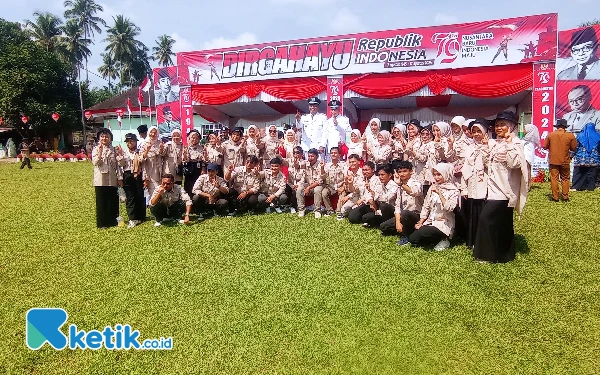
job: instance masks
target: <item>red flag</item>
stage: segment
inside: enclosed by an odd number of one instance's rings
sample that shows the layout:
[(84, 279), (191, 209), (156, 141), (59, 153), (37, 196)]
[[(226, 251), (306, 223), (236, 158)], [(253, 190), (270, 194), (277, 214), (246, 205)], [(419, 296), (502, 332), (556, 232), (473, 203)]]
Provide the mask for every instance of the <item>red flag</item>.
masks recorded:
[(131, 102), (129, 96), (127, 99), (127, 111), (129, 116), (131, 116), (132, 112), (131, 107)]
[(141, 106), (144, 100), (141, 88), (141, 86), (138, 90), (138, 97), (139, 105)]
[(141, 91), (148, 92), (151, 86), (151, 82), (148, 76), (146, 76), (142, 83), (140, 87)]

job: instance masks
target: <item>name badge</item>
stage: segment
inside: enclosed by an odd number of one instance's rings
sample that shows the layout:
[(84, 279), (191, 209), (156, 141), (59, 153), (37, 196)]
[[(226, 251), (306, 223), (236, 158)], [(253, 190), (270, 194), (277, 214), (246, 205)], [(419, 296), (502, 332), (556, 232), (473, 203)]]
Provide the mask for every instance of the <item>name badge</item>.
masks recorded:
[(199, 162), (197, 164), (197, 168), (200, 169), (201, 168), (201, 164), (203, 163)]

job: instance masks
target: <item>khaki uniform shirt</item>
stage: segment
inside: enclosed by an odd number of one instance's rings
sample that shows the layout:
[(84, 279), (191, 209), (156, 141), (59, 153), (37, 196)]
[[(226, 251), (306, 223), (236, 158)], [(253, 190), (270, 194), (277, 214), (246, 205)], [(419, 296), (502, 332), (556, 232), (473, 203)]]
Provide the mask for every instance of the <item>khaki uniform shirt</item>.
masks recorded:
[(325, 185), (331, 190), (331, 194), (335, 194), (338, 190), (343, 187), (345, 181), (345, 177), (348, 169), (347, 163), (340, 161), (335, 165), (331, 162), (325, 164), (325, 176), (323, 177), (325, 181)]
[(277, 197), (281, 196), (285, 192), (286, 184), (286, 179), (284, 175), (280, 171), (277, 175), (273, 175), (272, 170), (266, 170), (260, 173), (262, 177), (261, 192), (265, 192), (268, 196), (273, 195)]
[(192, 192), (195, 196), (201, 192), (214, 196), (215, 196), (221, 193), (219, 189), (220, 186), (227, 188), (227, 184), (225, 180), (218, 176), (215, 177), (217, 181), (219, 186), (217, 188), (210, 180), (210, 176), (207, 174), (202, 174), (196, 181), (192, 189)]
[(231, 173), (231, 184), (232, 188), (238, 192), (242, 192), (251, 190), (256, 193), (260, 191), (260, 174), (258, 174), (253, 170), (247, 171), (245, 166), (241, 166), (235, 168)]
[[(185, 203), (186, 206), (191, 206), (192, 202), (189, 196), (181, 186), (175, 184), (171, 190), (172, 191), (164, 191), (162, 195), (156, 204), (160, 203), (164, 204), (168, 207), (181, 200)], [(151, 198), (151, 202), (158, 194), (158, 190), (160, 187), (159, 185), (154, 191)]]
[(235, 143), (231, 140), (223, 142), (222, 146), (223, 148), (225, 157), (224, 160), (223, 168), (226, 169), (231, 165), (238, 166), (243, 166), (245, 161), (246, 151), (245, 147), (242, 147), (242, 142)]
[(112, 146), (104, 147), (102, 153), (99, 152), (99, 146), (97, 146), (93, 149), (92, 156), (92, 162), (94, 166), (94, 171), (93, 182), (94, 186), (111, 186), (116, 187), (118, 183), (118, 180), (122, 180), (122, 171), (117, 162), (115, 149)]
[(395, 214), (399, 214), (405, 210), (420, 213), (423, 204), (422, 183), (418, 180), (411, 177), (406, 184), (411, 190), (410, 194), (403, 189), (402, 186), (398, 186), (398, 191), (395, 203)]

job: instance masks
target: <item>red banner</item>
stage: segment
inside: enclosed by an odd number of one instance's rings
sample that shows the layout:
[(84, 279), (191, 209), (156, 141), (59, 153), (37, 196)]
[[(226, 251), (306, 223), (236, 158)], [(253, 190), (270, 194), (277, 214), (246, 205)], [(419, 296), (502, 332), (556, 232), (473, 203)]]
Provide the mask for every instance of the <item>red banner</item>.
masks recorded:
[(532, 119), (532, 123), (538, 128), (541, 139), (545, 139), (553, 129), (555, 118), (555, 63), (537, 63), (533, 65), (534, 75), (533, 86)]
[(187, 134), (190, 130), (194, 128), (193, 119), (192, 97), (191, 92), (191, 86), (185, 86), (180, 89), (181, 120), (184, 144), (187, 144)]
[(600, 132), (600, 94), (600, 70), (599, 45), (600, 25), (564, 31), (559, 32), (559, 43), (557, 63), (557, 93), (556, 110), (557, 118), (566, 119), (569, 126), (567, 130), (577, 133), (588, 123), (594, 124), (596, 129)]
[(159, 136), (162, 140), (167, 141), (171, 139), (171, 132), (175, 129), (181, 130), (180, 93), (179, 83), (177, 77), (177, 67), (171, 67), (155, 68), (153, 71), (155, 87), (154, 86), (156, 114), (159, 132)]
[[(339, 113), (343, 115), (343, 95), (344, 91), (343, 82), (343, 76), (337, 76), (333, 77), (327, 77), (327, 100), (328, 104), (331, 100), (338, 100), (341, 104)], [(327, 108), (327, 118), (331, 117), (331, 112), (329, 106)]]
[(365, 33), (261, 44), (243, 47), (178, 53), (177, 58), (181, 80), (196, 85), (298, 77), (310, 77), (331, 75), (442, 69), (506, 65), (524, 62), (551, 61), (556, 58), (557, 32), (557, 14), (538, 15), (464, 24)]

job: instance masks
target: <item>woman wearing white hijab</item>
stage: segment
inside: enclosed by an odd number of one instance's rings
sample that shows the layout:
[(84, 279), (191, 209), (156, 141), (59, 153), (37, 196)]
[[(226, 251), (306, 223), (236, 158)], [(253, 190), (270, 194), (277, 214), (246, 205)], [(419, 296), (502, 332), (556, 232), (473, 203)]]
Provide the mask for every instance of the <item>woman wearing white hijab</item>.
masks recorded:
[(522, 141), (516, 135), (518, 121), (515, 112), (500, 112), (496, 118), (494, 127), (497, 138), (488, 140), (490, 152), (488, 160), (488, 168), (487, 201), (480, 215), (473, 253), (475, 259), (484, 262), (497, 262), (504, 263), (513, 260), (516, 252), (515, 248), (513, 218), (515, 208), (520, 215), (526, 202), (528, 190), (527, 168)]
[(475, 241), (480, 214), (484, 206), (487, 195), (488, 174), (487, 163), (489, 156), (489, 149), (488, 144), (489, 140), (487, 135), (488, 131), (487, 121), (475, 120), (469, 126), (469, 131), (473, 138), (473, 143), (468, 146), (465, 151), (465, 158), (461, 169), (463, 182), (466, 187), (466, 201), (462, 200), (462, 208), (463, 218), (466, 225), (466, 247), (473, 248)]
[(372, 147), (379, 144), (377, 138), (378, 135), (381, 129), (381, 121), (377, 118), (372, 118), (369, 122), (369, 124), (365, 130), (362, 138), (365, 143), (366, 141), (366, 148), (367, 150)]
[(403, 160), (404, 156), (404, 150), (407, 142), (404, 136), (404, 133), (406, 129), (406, 126), (402, 124), (395, 124), (392, 130), (392, 150), (393, 148), (392, 157), (392, 161), (399, 161)]
[(374, 162), (376, 166), (376, 169), (384, 165), (388, 164), (391, 160), (393, 150), (391, 144), (391, 136), (390, 132), (384, 130), (379, 132), (377, 136), (377, 144), (373, 144), (368, 148), (367, 153), (369, 160)]
[(246, 157), (247, 158), (251, 156), (255, 156), (261, 160), (261, 153), (264, 148), (264, 144), (261, 142), (260, 133), (259, 129), (254, 125), (250, 125), (248, 128), (248, 133), (246, 137), (244, 137), (245, 141)]
[(275, 158), (279, 156), (279, 149), (280, 141), (278, 137), (278, 133), (277, 128), (274, 124), (270, 124), (265, 130), (266, 135), (262, 140), (262, 144), (264, 144), (263, 159), (262, 157), (263, 165), (264, 170), (270, 169), (270, 161)]
[(452, 238), (455, 223), (454, 210), (457, 205), (459, 194), (459, 190), (453, 182), (454, 169), (452, 165), (448, 163), (440, 163), (435, 165), (432, 171), (434, 181), (425, 198), (421, 212), (419, 221), (415, 226), (415, 230), (408, 238), (409, 244), (417, 246), (430, 246), (435, 245), (434, 250), (443, 250), (451, 246), (447, 238)]
[(524, 153), (526, 161), (527, 161), (528, 177), (531, 181), (532, 167), (534, 162), (535, 156), (535, 151), (536, 147), (540, 147), (540, 135), (537, 127), (531, 124), (527, 124), (525, 127), (525, 135), (523, 139), (524, 145)]
[(176, 184), (181, 185), (182, 181), (182, 174), (177, 174), (178, 166), (183, 164), (183, 151), (182, 134), (179, 129), (174, 129), (171, 133), (171, 140), (165, 144), (165, 150), (163, 159), (163, 174), (170, 174), (174, 176)]
[(159, 138), (159, 131), (157, 126), (151, 126), (148, 132), (148, 136), (144, 145), (141, 157), (142, 165), (142, 176), (145, 188), (147, 188), (149, 196), (151, 196), (156, 188), (161, 185), (161, 178), (163, 170), (163, 157), (165, 154), (165, 145)]
[(348, 157), (353, 154), (358, 155), (359, 159), (364, 162), (366, 158), (366, 151), (364, 147), (365, 143), (362, 141), (360, 132), (358, 129), (353, 129), (351, 132), (350, 141), (351, 142), (347, 143), (348, 149)]

